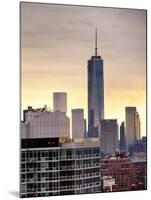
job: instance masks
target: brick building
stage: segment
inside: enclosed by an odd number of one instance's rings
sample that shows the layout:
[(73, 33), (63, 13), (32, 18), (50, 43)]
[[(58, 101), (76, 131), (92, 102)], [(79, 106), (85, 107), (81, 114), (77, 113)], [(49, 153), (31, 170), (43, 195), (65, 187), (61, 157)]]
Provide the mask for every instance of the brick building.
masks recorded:
[(102, 177), (106, 176), (110, 176), (115, 179), (115, 183), (117, 186), (117, 190), (115, 191), (125, 191), (132, 190), (135, 184), (136, 186), (137, 184), (137, 177), (136, 173), (135, 164), (129, 159), (121, 155), (113, 158), (107, 159), (105, 159), (101, 160), (101, 173)]

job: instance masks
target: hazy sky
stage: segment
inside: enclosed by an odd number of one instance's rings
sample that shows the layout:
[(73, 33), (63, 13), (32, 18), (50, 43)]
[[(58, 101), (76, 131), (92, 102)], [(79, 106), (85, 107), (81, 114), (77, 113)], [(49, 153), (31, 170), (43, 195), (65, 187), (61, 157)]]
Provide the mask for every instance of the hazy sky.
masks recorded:
[(98, 31), (98, 53), (104, 60), (105, 113), (105, 118), (117, 118), (119, 125), (125, 118), (125, 106), (136, 106), (140, 115), (141, 123), (142, 135), (146, 135), (146, 44), (146, 12), (143, 10), (137, 10), (119, 9), (92, 7), (85, 7), (61, 5), (26, 3), (22, 3), (21, 10), (21, 51), (22, 55), (21, 59), (22, 65), (22, 107), (23, 109), (30, 105), (34, 107), (41, 107), (46, 104), (52, 109), (52, 93), (58, 91), (68, 92), (68, 116), (71, 116), (71, 108), (84, 108), (86, 118), (87, 114), (87, 61), (94, 53), (94, 44), (95, 28), (97, 25)]

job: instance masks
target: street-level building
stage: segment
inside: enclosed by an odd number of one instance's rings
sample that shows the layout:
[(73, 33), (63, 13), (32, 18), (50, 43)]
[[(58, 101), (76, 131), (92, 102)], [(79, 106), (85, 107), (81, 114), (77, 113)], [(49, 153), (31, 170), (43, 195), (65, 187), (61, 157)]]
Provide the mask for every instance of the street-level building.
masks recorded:
[(116, 191), (127, 191), (132, 190), (133, 185), (136, 185), (137, 183), (137, 178), (135, 166), (130, 159), (126, 158), (118, 158), (114, 157), (116, 158), (104, 159), (102, 159), (101, 162), (101, 173), (102, 177), (105, 176), (110, 176), (115, 179), (115, 183), (117, 186)]

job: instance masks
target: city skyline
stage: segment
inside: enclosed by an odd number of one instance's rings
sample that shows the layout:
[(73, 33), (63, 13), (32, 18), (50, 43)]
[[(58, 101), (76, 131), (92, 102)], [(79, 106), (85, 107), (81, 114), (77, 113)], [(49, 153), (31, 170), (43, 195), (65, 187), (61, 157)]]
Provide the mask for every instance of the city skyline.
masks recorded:
[[(49, 94), (60, 91), (68, 93), (68, 116), (71, 116), (71, 109), (78, 108), (83, 108), (87, 117), (87, 61), (94, 53), (94, 32), (96, 24), (98, 28), (98, 54), (103, 57), (104, 63), (104, 81), (105, 85), (104, 89), (105, 95), (105, 118), (117, 118), (119, 126), (125, 118), (125, 106), (136, 106), (139, 113), (142, 126), (142, 135), (146, 135), (146, 86), (146, 40), (145, 26), (146, 12), (143, 10), (122, 10), (109, 8), (107, 17), (105, 8), (86, 7), (66, 6), (61, 6), (62, 13), (59, 15), (59, 5), (25, 4), (21, 4), (24, 9), (22, 12), (22, 63), (22, 108), (24, 109), (29, 105), (36, 107), (40, 107), (47, 103), (52, 109), (52, 104)], [(102, 19), (106, 15), (106, 24), (103, 20), (98, 21), (98, 16)], [(78, 13), (78, 15), (72, 15), (72, 11)], [(53, 23), (54, 17), (58, 25)], [(124, 21), (124, 27), (121, 25)], [(125, 78), (126, 73), (129, 75)], [(71, 25), (75, 23), (75, 27)], [(71, 12), (66, 12), (67, 9)], [(109, 34), (110, 30), (112, 34)]]

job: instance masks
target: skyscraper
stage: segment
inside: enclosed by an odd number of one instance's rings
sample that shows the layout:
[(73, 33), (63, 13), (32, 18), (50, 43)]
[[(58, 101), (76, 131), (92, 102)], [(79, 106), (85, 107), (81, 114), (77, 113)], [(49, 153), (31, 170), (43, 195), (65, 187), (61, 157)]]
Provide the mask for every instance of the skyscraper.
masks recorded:
[(103, 68), (103, 61), (101, 57), (97, 55), (97, 30), (96, 28), (95, 39), (95, 56), (92, 56), (90, 60), (88, 60), (88, 137), (99, 137), (98, 128), (101, 120), (104, 119), (104, 87)]
[(82, 109), (72, 109), (72, 138), (84, 138), (85, 128), (84, 114), (84, 110)]
[(136, 112), (136, 117), (135, 115), (136, 119), (135, 121), (136, 133), (136, 140), (140, 140), (141, 138), (140, 131), (141, 133), (140, 129), (141, 127), (140, 118), (138, 112)]
[(115, 119), (105, 119), (107, 120), (102, 120), (101, 123), (101, 149), (104, 153), (105, 154), (115, 154), (116, 151), (118, 147), (118, 129), (117, 120)]
[(67, 93), (65, 92), (54, 92), (53, 95), (53, 111), (56, 111), (65, 112), (66, 114), (67, 110)]
[(120, 145), (120, 150), (123, 151), (124, 150), (125, 152), (126, 148), (125, 137), (125, 127), (124, 122), (122, 122), (120, 128), (120, 143), (119, 147)]
[(126, 141), (127, 149), (128, 149), (130, 145), (134, 145), (135, 141), (140, 139), (140, 121), (138, 111), (137, 113), (136, 107), (127, 107), (125, 108), (126, 112)]

